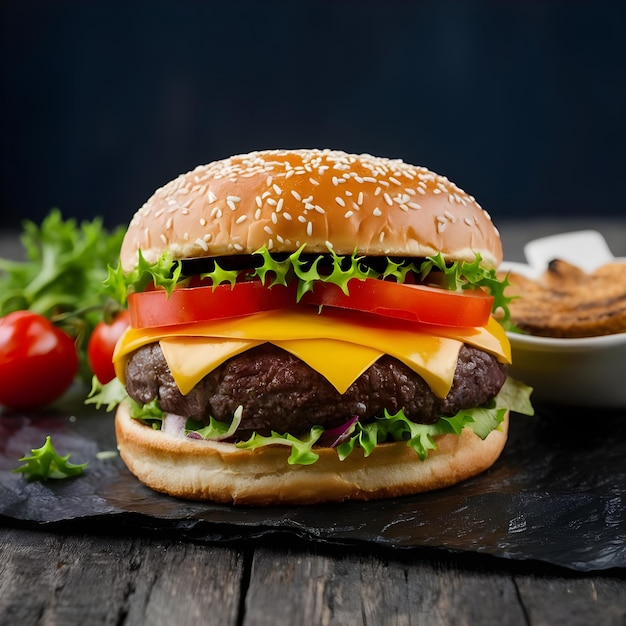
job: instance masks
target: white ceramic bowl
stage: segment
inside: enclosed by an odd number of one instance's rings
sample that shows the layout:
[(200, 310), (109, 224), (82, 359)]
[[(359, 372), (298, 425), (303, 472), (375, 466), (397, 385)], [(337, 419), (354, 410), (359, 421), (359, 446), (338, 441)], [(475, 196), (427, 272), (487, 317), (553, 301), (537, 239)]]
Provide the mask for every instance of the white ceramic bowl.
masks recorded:
[[(577, 407), (626, 407), (626, 333), (586, 338), (550, 338), (512, 333), (507, 333), (511, 343), (513, 363), (509, 371), (511, 376), (524, 382), (534, 388), (532, 399), (535, 404), (547, 404)], [(600, 234), (593, 231), (582, 231), (548, 237), (531, 242), (524, 248), (528, 264), (504, 262), (500, 269), (518, 272), (535, 279), (544, 272), (549, 261), (557, 257), (580, 265), (581, 250), (585, 250), (585, 270), (589, 272), (608, 262), (626, 262), (626, 258), (613, 257)]]

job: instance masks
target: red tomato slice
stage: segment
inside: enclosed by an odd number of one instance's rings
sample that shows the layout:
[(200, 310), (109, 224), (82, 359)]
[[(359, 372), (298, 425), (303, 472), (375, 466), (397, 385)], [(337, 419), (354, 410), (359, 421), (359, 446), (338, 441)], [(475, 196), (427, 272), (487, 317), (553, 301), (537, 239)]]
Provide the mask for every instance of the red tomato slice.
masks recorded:
[(180, 288), (174, 290), (169, 297), (165, 291), (161, 289), (132, 294), (128, 298), (128, 308), (130, 313), (131, 325), (135, 328), (147, 328), (176, 325), (208, 320), (238, 317), (258, 312), (294, 306), (296, 296), (295, 285), (290, 286), (276, 285), (270, 288), (259, 281), (244, 281), (236, 283), (234, 287), (227, 285)]
[(302, 299), (303, 303), (348, 309), (417, 322), (445, 326), (468, 327), (483, 326), (487, 324), (492, 310), (493, 297), (479, 289), (466, 290), (458, 292), (428, 286), (412, 284), (401, 284), (389, 281), (370, 279), (359, 280), (353, 279), (348, 283), (349, 295), (345, 295), (339, 286), (329, 283), (317, 283), (312, 291), (306, 293)]

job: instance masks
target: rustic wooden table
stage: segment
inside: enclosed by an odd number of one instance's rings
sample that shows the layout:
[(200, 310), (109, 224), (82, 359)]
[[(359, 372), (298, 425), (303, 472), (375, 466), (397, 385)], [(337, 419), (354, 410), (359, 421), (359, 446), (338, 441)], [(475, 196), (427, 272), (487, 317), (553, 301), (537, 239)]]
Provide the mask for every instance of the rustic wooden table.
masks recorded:
[[(387, 552), (363, 547), (331, 547), (278, 536), (239, 546), (200, 543), (136, 529), (114, 533), (104, 525), (94, 527), (80, 523), (60, 534), (42, 526), (30, 527), (0, 519), (0, 624), (14, 625), (175, 624), (263, 625), (294, 624), (384, 624), (613, 625), (626, 625), (626, 570), (581, 573), (534, 562), (520, 562), (473, 554), (455, 554), (442, 551)], [(584, 220), (506, 223), (500, 225), (507, 258), (521, 261), (523, 243), (532, 237), (568, 230), (595, 227), (602, 231), (615, 254), (626, 256), (626, 221), (598, 222)], [(16, 256), (19, 250), (13, 234), (0, 235), (0, 256)]]

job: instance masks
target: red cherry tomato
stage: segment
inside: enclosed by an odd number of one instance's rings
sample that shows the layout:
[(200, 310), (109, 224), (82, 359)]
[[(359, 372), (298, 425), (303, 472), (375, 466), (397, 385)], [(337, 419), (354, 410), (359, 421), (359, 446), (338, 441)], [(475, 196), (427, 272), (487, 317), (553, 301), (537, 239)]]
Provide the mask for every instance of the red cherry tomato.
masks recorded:
[(364, 280), (351, 280), (348, 284), (349, 295), (344, 294), (339, 286), (329, 283), (317, 283), (312, 291), (306, 293), (302, 299), (303, 303), (355, 310), (383, 316), (436, 325), (460, 327), (475, 327), (487, 325), (491, 312), (494, 298), (480, 289), (465, 290), (457, 292), (435, 287), (413, 284), (401, 284), (390, 281), (371, 279)]
[(132, 294), (128, 298), (128, 304), (131, 317), (131, 323), (134, 328), (150, 328), (236, 317), (268, 310), (283, 308), (294, 305), (296, 301), (296, 288), (294, 284), (288, 287), (279, 284), (269, 288), (260, 281), (244, 281), (232, 285), (206, 286), (175, 289), (169, 296), (161, 289)]
[(94, 329), (90, 337), (87, 350), (88, 354), (88, 359), (93, 372), (98, 379), (100, 383), (105, 384), (115, 377), (114, 367), (112, 361), (112, 357), (115, 346), (119, 338), (130, 324), (130, 313), (127, 311), (123, 311), (113, 318), (112, 323), (108, 324), (103, 321), (99, 322)]
[(59, 398), (69, 387), (77, 374), (79, 362), (73, 339), (50, 322), (47, 318), (29, 311), (16, 311), (0, 319), (0, 404), (17, 409), (26, 409), (44, 406)]

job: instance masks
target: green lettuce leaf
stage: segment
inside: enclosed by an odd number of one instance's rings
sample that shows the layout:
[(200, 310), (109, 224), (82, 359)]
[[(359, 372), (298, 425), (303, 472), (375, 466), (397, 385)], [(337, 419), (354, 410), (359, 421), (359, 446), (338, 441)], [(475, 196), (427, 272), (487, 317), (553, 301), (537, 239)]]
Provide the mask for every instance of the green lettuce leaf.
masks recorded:
[(70, 454), (62, 456), (56, 451), (52, 443), (50, 436), (47, 436), (44, 445), (39, 448), (31, 450), (31, 455), (26, 455), (19, 459), (20, 462), (26, 463), (12, 471), (23, 474), (31, 481), (45, 481), (49, 479), (61, 479), (81, 475), (88, 464), (87, 463), (79, 464), (73, 464), (69, 462)]
[(19, 261), (0, 258), (0, 317), (17, 310), (29, 310), (45, 316), (75, 339), (80, 361), (80, 374), (86, 382), (92, 377), (86, 352), (88, 340), (95, 326), (103, 317), (105, 310), (110, 303), (103, 282), (107, 276), (107, 266), (117, 261), (125, 230), (122, 226), (112, 230), (105, 229), (101, 218), (80, 222), (73, 219), (64, 220), (59, 209), (52, 209), (39, 225), (29, 221), (24, 221), (21, 239), (25, 259)]
[[(441, 435), (450, 434), (459, 435), (464, 428), (469, 428), (483, 440), (502, 424), (507, 410), (533, 416), (534, 410), (529, 399), (533, 389), (509, 376), (498, 395), (484, 406), (460, 411), (452, 417), (441, 417), (435, 424), (418, 424), (408, 419), (402, 410), (393, 415), (386, 411), (383, 416), (367, 424), (356, 423), (349, 437), (335, 448), (339, 457), (342, 461), (357, 448), (362, 449), (365, 456), (369, 456), (379, 443), (394, 441), (405, 441), (416, 453), (421, 460), (426, 459), (430, 451), (437, 449), (436, 438)], [(315, 451), (315, 445), (325, 431), (322, 427), (314, 426), (305, 436), (297, 437), (288, 433), (272, 432), (268, 435), (252, 434), (249, 439), (235, 443), (238, 448), (251, 450), (270, 445), (279, 445), (292, 448), (287, 463), (308, 465), (316, 462), (319, 456)], [(114, 380), (103, 386), (96, 379), (88, 401), (98, 407), (104, 406), (109, 410), (118, 403), (124, 400), (130, 403), (130, 413), (133, 418), (140, 419), (156, 429), (160, 429), (164, 414), (156, 400), (146, 405), (141, 405), (128, 397), (124, 388)], [(241, 420), (243, 410), (240, 406), (230, 424), (211, 419), (208, 426), (188, 420), (186, 432), (196, 432), (206, 439), (224, 439), (234, 434)]]
[(291, 464), (310, 465), (316, 462), (319, 456), (312, 448), (324, 431), (323, 427), (312, 427), (307, 436), (300, 438), (295, 437), (289, 434), (280, 434), (273, 431), (269, 436), (265, 436), (255, 433), (246, 441), (235, 444), (238, 448), (251, 450), (270, 445), (282, 445), (291, 448), (291, 452), (287, 462)]

